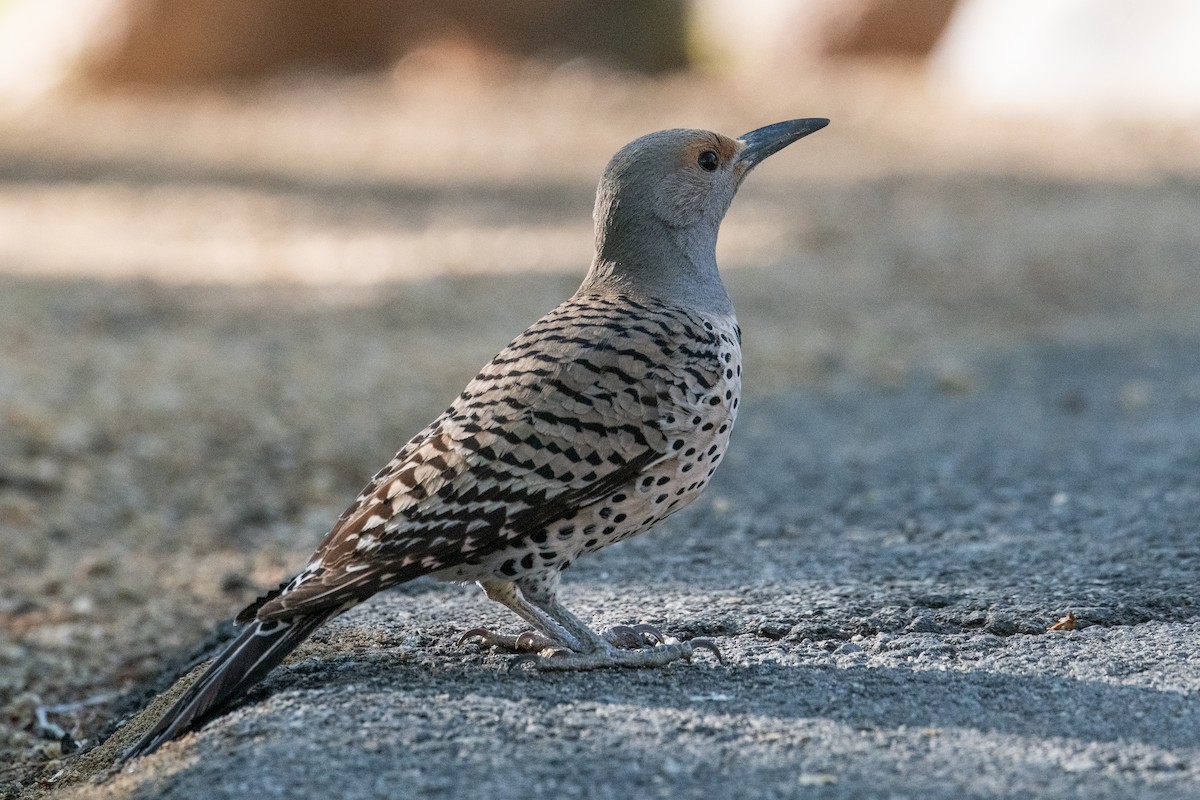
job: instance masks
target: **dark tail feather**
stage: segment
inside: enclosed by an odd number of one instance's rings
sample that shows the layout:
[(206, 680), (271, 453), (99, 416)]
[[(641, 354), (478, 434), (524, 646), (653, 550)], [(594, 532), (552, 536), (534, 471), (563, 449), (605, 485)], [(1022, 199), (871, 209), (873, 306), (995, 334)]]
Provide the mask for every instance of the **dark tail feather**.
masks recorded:
[(218, 656), (202, 675), (124, 757), (122, 761), (152, 752), (164, 743), (198, 726), (227, 709), (229, 705), (261, 680), (293, 650), (336, 613), (337, 609), (287, 620), (262, 622), (255, 620)]

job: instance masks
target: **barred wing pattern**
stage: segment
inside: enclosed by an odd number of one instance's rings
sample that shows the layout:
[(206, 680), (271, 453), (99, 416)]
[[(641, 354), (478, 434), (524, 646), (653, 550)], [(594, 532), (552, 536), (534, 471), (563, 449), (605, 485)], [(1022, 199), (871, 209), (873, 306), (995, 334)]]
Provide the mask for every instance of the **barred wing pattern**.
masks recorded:
[[(721, 451), (737, 405), (736, 391), (729, 391), (733, 323), (717, 324), (695, 312), (624, 296), (576, 295), (538, 321), (487, 364), (447, 410), (398, 452), (342, 515), (303, 572), (243, 611), (238, 621), (284, 619), (337, 607), (347, 608), (385, 587), (433, 572), (467, 581), (511, 575), (511, 569), (498, 574), (494, 556), (634, 484), (640, 476), (680, 457), (676, 450), (684, 435), (696, 438), (694, 409), (726, 420), (720, 429)], [(675, 501), (679, 508), (698, 493), (702, 485)], [(611, 539), (639, 532), (630, 528)]]

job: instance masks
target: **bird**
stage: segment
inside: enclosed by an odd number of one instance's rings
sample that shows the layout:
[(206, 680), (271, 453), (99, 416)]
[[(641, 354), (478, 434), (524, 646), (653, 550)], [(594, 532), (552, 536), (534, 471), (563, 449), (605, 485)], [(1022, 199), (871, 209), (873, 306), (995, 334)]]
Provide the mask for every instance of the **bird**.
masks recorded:
[(829, 124), (823, 117), (771, 123), (734, 139), (708, 130), (672, 129), (644, 135), (618, 150), (601, 175), (594, 208), (595, 256), (577, 292), (517, 337), (478, 372), (446, 410), (399, 449), (339, 517), (302, 570), (235, 616), (241, 631), (121, 760), (145, 755), (226, 711), (320, 626), (383, 589), (423, 576), (479, 584), (488, 598), (509, 608), (533, 629), (515, 637), (476, 627), (462, 636), (523, 653), (517, 658), (546, 670), (660, 666), (691, 657), (698, 648), (720, 652), (710, 639), (677, 641), (646, 625), (617, 626), (599, 635), (557, 600), (560, 575), (579, 557), (648, 530), (698, 497), (722, 460), (738, 410), (741, 384), (741, 332), (717, 267), (715, 249), (720, 225), (743, 179), (765, 158)]

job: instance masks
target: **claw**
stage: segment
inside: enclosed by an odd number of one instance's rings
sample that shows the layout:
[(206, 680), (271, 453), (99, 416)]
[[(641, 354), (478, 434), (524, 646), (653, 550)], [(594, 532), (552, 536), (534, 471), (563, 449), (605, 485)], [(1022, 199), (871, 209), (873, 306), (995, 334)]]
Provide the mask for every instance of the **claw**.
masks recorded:
[(653, 626), (645, 623), (630, 626), (619, 625), (608, 628), (603, 634), (603, 638), (616, 647), (629, 650), (658, 646), (666, 642), (666, 636)]
[(698, 648), (710, 650), (714, 654), (721, 665), (725, 665), (724, 659), (717, 645), (710, 639), (701, 637), (688, 640), (694, 651)]
[(636, 649), (641, 647), (644, 643), (641, 635), (633, 627), (622, 625), (618, 625), (609, 628), (603, 632), (602, 637), (613, 646), (623, 649)]
[(457, 646), (460, 647), (471, 638), (477, 637), (486, 642), (492, 635), (492, 631), (483, 627), (476, 627), (465, 632), (460, 636), (457, 642)]
[(666, 642), (666, 636), (658, 629), (651, 625), (643, 623), (631, 626), (631, 629), (638, 634), (652, 646), (660, 645)]

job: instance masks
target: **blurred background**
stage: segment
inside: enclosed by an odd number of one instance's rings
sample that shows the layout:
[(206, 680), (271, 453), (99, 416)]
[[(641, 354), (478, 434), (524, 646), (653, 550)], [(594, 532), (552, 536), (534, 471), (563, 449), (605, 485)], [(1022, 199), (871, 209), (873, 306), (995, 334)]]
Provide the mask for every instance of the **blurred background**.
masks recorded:
[[(829, 116), (832, 126), (772, 159), (746, 184), (723, 228), (719, 257), (746, 333), (747, 391), (752, 401), (852, 381), (882, 392), (922, 381), (950, 394), (988, 391), (990, 358), (1036, 344), (1200, 338), (1200, 5), (1188, 0), (602, 0), (323, 0), (0, 0), (0, 766), (0, 797), (34, 773), (51, 774), (73, 738), (94, 741), (112, 715), (117, 694), (140, 684), (303, 559), (356, 489), (508, 339), (572, 292), (590, 261), (592, 190), (608, 157), (625, 142), (654, 129), (692, 125), (735, 135), (783, 118)], [(1080, 411), (1097, 391), (1136, 413), (1156, 402), (1162, 387), (1136, 381), (1084, 389), (1053, 401)], [(1179, 369), (1180, 383), (1200, 394), (1200, 359)]]

